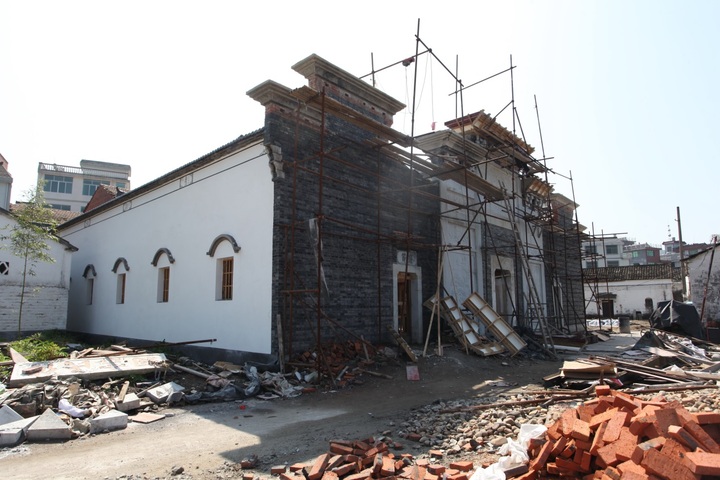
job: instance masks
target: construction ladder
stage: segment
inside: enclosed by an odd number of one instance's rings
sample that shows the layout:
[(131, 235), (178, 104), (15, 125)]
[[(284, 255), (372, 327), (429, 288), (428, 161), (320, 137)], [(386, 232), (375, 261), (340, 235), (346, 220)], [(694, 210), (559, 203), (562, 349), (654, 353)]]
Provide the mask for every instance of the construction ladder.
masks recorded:
[(501, 186), (503, 193), (503, 199), (508, 216), (509, 221), (511, 225), (517, 251), (520, 258), (522, 267), (527, 280), (529, 292), (526, 296), (526, 300), (528, 300), (528, 307), (531, 318), (534, 314), (538, 321), (543, 339), (543, 345), (548, 352), (556, 359), (556, 353), (552, 337), (548, 332), (548, 327), (546, 318), (535, 283), (525, 251), (525, 246), (521, 239), (515, 218), (514, 211), (507, 191), (501, 182)]

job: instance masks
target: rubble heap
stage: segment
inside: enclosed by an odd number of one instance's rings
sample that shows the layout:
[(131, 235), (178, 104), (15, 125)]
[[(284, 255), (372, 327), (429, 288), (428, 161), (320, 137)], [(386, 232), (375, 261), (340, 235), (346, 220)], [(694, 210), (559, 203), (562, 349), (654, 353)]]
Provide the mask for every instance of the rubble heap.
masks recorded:
[(646, 400), (600, 385), (595, 388), (596, 397), (572, 409), (568, 409), (548, 428), (546, 440), (538, 442), (530, 449), (531, 459), (528, 472), (518, 478), (525, 480), (539, 478), (548, 475), (593, 479), (643, 479), (658, 478), (678, 480), (689, 480), (707, 476), (720, 476), (720, 414), (716, 411), (691, 413), (679, 401), (668, 401), (663, 394)]

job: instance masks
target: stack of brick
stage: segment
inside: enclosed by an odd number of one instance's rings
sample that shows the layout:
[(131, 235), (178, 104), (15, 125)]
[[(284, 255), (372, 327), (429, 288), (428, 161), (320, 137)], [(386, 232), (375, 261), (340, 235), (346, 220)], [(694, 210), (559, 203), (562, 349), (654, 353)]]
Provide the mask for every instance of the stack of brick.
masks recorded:
[(328, 344), (323, 347), (322, 352), (318, 351), (305, 351), (297, 357), (296, 362), (290, 362), (291, 365), (313, 367), (323, 374), (337, 378), (342, 384), (347, 381), (354, 380), (354, 375), (353, 370), (349, 367), (352, 365), (362, 368), (368, 367), (374, 363), (372, 357), (377, 353), (372, 345), (358, 341), (348, 341), (344, 342), (337, 342)]
[(281, 480), (365, 480), (378, 479), (437, 480), (468, 480), (474, 467), (472, 462), (466, 461), (453, 462), (447, 467), (434, 461), (444, 457), (441, 451), (430, 451), (430, 459), (424, 458), (415, 460), (410, 453), (392, 453), (390, 449), (401, 450), (403, 445), (393, 442), (386, 443), (372, 439), (354, 441), (334, 440), (330, 442), (330, 451), (319, 456), (311, 464), (299, 463), (288, 466), (276, 466), (271, 469), (271, 473), (279, 476)]
[(546, 440), (531, 444), (529, 471), (518, 478), (525, 480), (555, 477), (594, 479), (622, 479), (627, 480), (658, 479), (689, 480), (720, 477), (720, 413), (690, 413), (678, 401), (668, 402), (661, 394), (647, 401), (602, 385), (595, 388), (596, 397), (575, 408), (566, 410), (548, 429)]

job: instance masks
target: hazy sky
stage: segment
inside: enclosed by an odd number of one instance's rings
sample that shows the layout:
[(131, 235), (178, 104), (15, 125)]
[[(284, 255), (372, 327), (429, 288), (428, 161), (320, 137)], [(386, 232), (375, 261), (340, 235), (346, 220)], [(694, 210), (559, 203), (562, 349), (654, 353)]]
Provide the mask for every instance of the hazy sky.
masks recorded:
[[(514, 97), (524, 136), (542, 157), (535, 102), (537, 98), (544, 148), (556, 190), (578, 202), (579, 221), (597, 233), (621, 233), (640, 242), (660, 245), (670, 235), (677, 237), (676, 207), (680, 207), (684, 241), (707, 242), (720, 228), (712, 199), (720, 179), (714, 146), (720, 108), (720, 27), (720, 2), (714, 1), (420, 1), (306, 2), (277, 0), (273, 2), (215, 1), (0, 1), (0, 152), (10, 163), (14, 202), (36, 183), (38, 161), (77, 166), (82, 158), (132, 165), (132, 187), (146, 183), (262, 126), (264, 109), (244, 93), (269, 78), (294, 89), (306, 83), (290, 66), (314, 52), (357, 76), (384, 67), (416, 53), (416, 32), (438, 59), (426, 54), (419, 59), (415, 134), (427, 133), (435, 120), (439, 128), (458, 113), (450, 69), (469, 85), (514, 65), (513, 78), (507, 73), (464, 91), (462, 112), (498, 113)], [(390, 68), (376, 75), (377, 87), (407, 104), (411, 103), (415, 66)], [(394, 128), (411, 133), (410, 109), (397, 114)], [(497, 119), (511, 131), (514, 123), (508, 108)]]

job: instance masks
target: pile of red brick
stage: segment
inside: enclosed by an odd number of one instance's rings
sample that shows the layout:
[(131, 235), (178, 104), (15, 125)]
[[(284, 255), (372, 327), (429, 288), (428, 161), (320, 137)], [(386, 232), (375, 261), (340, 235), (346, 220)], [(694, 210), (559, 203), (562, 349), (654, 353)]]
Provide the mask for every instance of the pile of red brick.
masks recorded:
[[(411, 480), (468, 480), (474, 464), (468, 461), (460, 461), (452, 463), (447, 467), (426, 458), (415, 460), (410, 453), (393, 454), (390, 449), (401, 450), (403, 445), (393, 442), (387, 443), (370, 439), (360, 441), (351, 441), (335, 440), (330, 442), (330, 451), (317, 457), (313, 462), (308, 464), (300, 463), (289, 466), (272, 467), (271, 473), (280, 476), (281, 480), (336, 480), (341, 478), (345, 480), (393, 479), (401, 478)], [(443, 457), (442, 451), (429, 451), (431, 459), (439, 459)]]
[(568, 409), (549, 427), (546, 440), (531, 443), (529, 471), (518, 478), (524, 480), (545, 478), (549, 476), (590, 479), (621, 479), (625, 480), (656, 479), (688, 480), (706, 478), (720, 478), (720, 413), (690, 413), (677, 401), (669, 402), (661, 395), (646, 401), (603, 385), (595, 388), (596, 397), (573, 409)]

